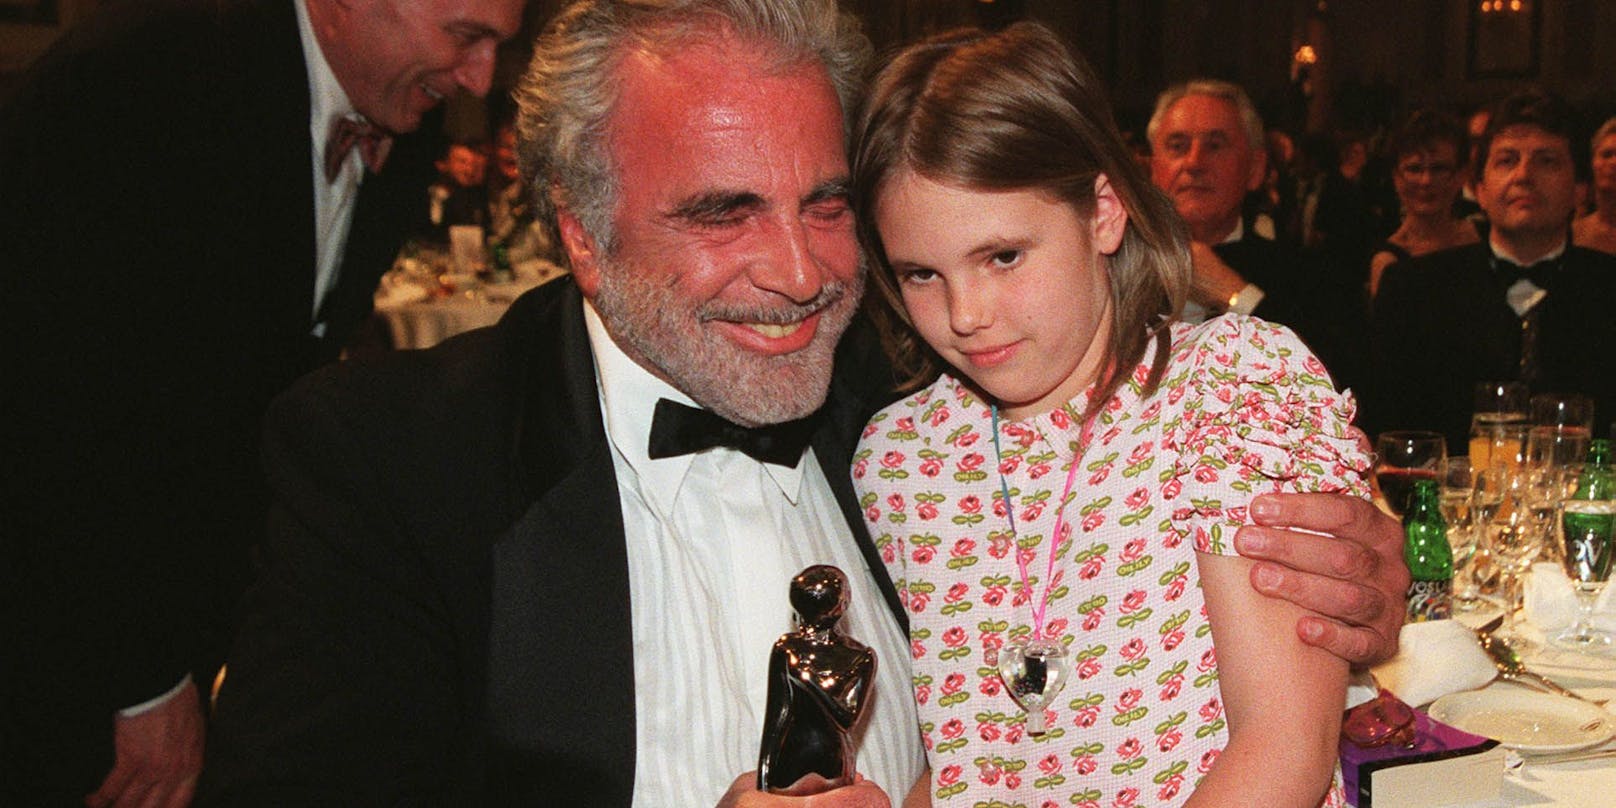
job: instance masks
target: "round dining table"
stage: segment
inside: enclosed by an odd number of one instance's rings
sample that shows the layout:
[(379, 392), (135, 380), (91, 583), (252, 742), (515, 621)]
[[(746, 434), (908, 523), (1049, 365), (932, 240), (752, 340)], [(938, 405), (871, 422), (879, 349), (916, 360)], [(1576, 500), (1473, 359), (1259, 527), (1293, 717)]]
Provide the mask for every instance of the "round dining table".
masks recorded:
[(517, 265), (510, 278), (497, 281), (471, 274), (437, 273), (404, 262), (384, 276), (375, 294), (374, 307), (395, 350), (428, 348), (456, 334), (494, 324), (517, 297), (535, 287), (565, 274), (565, 269), (547, 261), (533, 260)]

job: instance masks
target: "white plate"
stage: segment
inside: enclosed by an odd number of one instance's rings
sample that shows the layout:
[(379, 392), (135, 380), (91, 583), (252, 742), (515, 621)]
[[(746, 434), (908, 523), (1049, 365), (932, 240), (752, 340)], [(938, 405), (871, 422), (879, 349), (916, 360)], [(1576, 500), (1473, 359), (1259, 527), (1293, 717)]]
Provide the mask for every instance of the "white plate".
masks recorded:
[(1502, 745), (1527, 753), (1553, 753), (1570, 751), (1597, 745), (1616, 735), (1616, 717), (1590, 703), (1556, 695), (1499, 688), (1450, 694), (1434, 701), (1427, 712), (1431, 717), (1470, 733), (1498, 740)]

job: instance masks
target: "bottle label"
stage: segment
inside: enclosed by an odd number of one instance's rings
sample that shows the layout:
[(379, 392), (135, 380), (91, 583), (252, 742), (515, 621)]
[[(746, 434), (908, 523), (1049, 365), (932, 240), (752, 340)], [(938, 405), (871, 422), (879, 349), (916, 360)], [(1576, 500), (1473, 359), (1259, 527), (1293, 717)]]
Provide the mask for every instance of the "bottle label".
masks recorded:
[(1416, 622), (1447, 619), (1452, 616), (1452, 584), (1451, 580), (1428, 581), (1414, 580), (1407, 591), (1407, 622)]

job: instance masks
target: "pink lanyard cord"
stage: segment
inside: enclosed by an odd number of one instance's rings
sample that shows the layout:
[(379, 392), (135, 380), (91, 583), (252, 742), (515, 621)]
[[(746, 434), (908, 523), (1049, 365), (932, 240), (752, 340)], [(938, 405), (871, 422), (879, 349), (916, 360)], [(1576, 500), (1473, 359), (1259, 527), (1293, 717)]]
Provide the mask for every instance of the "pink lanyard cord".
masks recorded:
[[(1064, 513), (1074, 480), (1089, 443), (1093, 421), (1092, 416), (1084, 420), (1080, 431), (1078, 448), (1069, 468), (1057, 510), (1047, 563), (1043, 591), (1032, 607), (1032, 641), (1045, 639), (1047, 627), (1045, 616), (1047, 602), (1054, 585), (1055, 564), (1065, 528)], [(1019, 534), (1015, 523), (1014, 508), (1002, 469), (1003, 462), (999, 431), (999, 413), (996, 405), (991, 405), (993, 444), (1001, 490), (1016, 556), (1017, 565), (1023, 590), (1031, 590), (1028, 566), (1030, 552), (1024, 555), (1019, 545)]]

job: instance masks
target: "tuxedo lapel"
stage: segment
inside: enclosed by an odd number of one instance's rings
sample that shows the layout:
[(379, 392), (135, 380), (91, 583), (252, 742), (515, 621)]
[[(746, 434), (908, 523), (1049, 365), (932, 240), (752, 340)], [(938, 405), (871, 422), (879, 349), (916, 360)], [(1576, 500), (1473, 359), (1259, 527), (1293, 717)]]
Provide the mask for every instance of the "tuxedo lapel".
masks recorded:
[(908, 619), (898, 594), (866, 526), (863, 509), (852, 486), (850, 470), (860, 435), (865, 424), (883, 402), (876, 400), (885, 393), (890, 374), (878, 344), (865, 320), (858, 319), (838, 347), (835, 370), (820, 426), (810, 443), (828, 481), (844, 519), (890, 610), (907, 637)]
[(252, 225), (239, 228), (240, 254), (248, 256), (257, 276), (232, 279), (252, 290), (265, 332), (294, 338), (307, 334), (312, 323), (315, 268), (313, 146), (309, 131), (310, 107), (307, 73), (292, 2), (221, 3), (225, 22), (224, 47), (231, 49), (231, 75), (235, 139), (239, 170), (227, 181)]
[(490, 739), (489, 793), (500, 802), (537, 804), (573, 798), (588, 804), (629, 804), (635, 763), (634, 671), (627, 563), (622, 516), (611, 456), (599, 410), (594, 373), (580, 296), (568, 280), (560, 294), (537, 293), (519, 302), (500, 327), (516, 341), (510, 360), (511, 371), (526, 374), (512, 446), (520, 495), (532, 504), (491, 550), (492, 585), (487, 708)]

